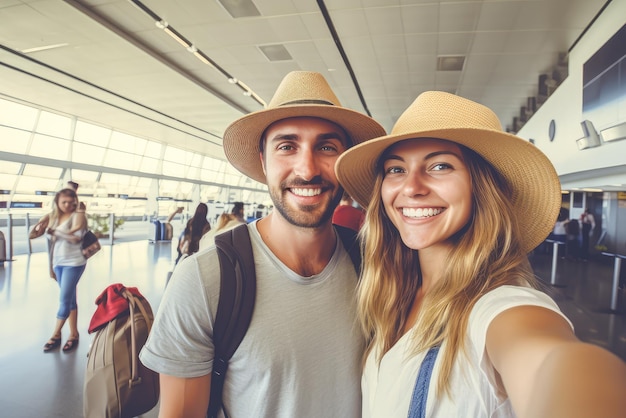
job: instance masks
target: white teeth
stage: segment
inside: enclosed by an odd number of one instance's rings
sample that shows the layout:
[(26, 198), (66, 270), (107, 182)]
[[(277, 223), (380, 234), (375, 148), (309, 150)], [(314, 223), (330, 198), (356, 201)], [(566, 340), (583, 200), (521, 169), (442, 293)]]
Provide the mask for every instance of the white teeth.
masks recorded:
[(314, 189), (306, 188), (292, 188), (291, 190), (295, 195), (308, 197), (313, 196), (319, 195), (322, 191), (321, 188)]
[(440, 214), (444, 210), (441, 208), (402, 208), (402, 214), (407, 217), (416, 218), (425, 218), (433, 216)]

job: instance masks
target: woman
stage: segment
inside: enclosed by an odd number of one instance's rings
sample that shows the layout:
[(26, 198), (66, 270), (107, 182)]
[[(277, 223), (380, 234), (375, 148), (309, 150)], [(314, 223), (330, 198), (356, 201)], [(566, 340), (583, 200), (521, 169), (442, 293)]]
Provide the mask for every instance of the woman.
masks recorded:
[(183, 232), (183, 236), (179, 243), (179, 256), (176, 262), (176, 264), (183, 255), (190, 255), (198, 251), (199, 247), (199, 242), (203, 235), (212, 229), (207, 219), (208, 209), (207, 205), (201, 202), (197, 207), (193, 216), (188, 222)]
[(69, 321), (70, 335), (62, 349), (65, 352), (73, 351), (79, 343), (79, 334), (77, 326), (77, 299), (76, 295), (78, 282), (85, 269), (87, 260), (83, 255), (81, 249), (81, 240), (87, 229), (85, 214), (77, 212), (78, 204), (77, 194), (74, 190), (67, 188), (61, 190), (55, 195), (53, 209), (49, 216), (49, 226), (47, 230), (51, 240), (53, 270), (60, 289), (60, 306), (58, 311), (56, 324), (52, 336), (44, 346), (44, 352), (48, 352), (60, 346), (62, 329), (66, 321)]
[[(364, 417), (407, 417), (408, 411), (430, 417), (622, 417), (626, 408), (626, 366), (619, 358), (597, 346), (581, 343), (575, 336), (571, 325), (551, 298), (539, 291), (526, 254), (542, 242), (552, 229), (561, 205), (560, 185), (555, 170), (547, 158), (532, 144), (502, 131), (496, 115), (486, 107), (446, 92), (425, 92), (402, 114), (390, 135), (362, 143), (345, 152), (335, 165), (340, 182), (360, 205), (368, 208), (363, 230), (365, 263), (358, 291), (360, 322), (369, 341), (362, 380)], [(430, 369), (433, 375), (415, 384), (419, 373), (427, 377)]]

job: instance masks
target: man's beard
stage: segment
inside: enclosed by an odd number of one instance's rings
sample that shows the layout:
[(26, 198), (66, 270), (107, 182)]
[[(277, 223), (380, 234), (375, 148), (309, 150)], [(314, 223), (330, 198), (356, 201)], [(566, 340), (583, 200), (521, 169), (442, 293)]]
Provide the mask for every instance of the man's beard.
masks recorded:
[(331, 200), (327, 201), (324, 208), (320, 204), (312, 205), (299, 205), (295, 207), (289, 205), (284, 197), (289, 192), (288, 189), (303, 186), (318, 186), (327, 191), (332, 189), (334, 185), (324, 182), (321, 177), (317, 177), (308, 182), (300, 180), (281, 182), (278, 188), (269, 188), (269, 193), (275, 209), (292, 225), (305, 228), (316, 228), (324, 225), (331, 220), (334, 211), (341, 199), (344, 190), (339, 186)]

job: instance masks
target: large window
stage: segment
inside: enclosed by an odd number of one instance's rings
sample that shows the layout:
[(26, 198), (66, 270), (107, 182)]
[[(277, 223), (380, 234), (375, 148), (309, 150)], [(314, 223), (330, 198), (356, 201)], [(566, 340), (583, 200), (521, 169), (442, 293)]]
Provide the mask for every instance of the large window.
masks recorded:
[[(91, 212), (115, 211), (125, 214), (145, 214), (157, 207), (159, 217), (178, 205), (188, 207), (192, 201), (227, 201), (252, 199), (256, 201), (267, 200), (266, 186), (250, 181), (226, 162), (198, 153), (115, 130), (55, 112), (0, 98), (0, 149), (14, 160), (0, 162), (0, 207), (11, 209), (7, 202), (42, 202), (43, 210), (49, 210), (54, 194), (71, 180), (79, 183), (79, 196)], [(258, 189), (243, 192), (242, 187)]]

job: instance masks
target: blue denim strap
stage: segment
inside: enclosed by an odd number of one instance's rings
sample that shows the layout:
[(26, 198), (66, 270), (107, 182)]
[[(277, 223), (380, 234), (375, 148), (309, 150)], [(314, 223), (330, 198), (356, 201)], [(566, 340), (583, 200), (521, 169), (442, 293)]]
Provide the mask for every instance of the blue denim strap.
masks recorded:
[(425, 418), (426, 409), (426, 405), (430, 380), (434, 366), (439, 350), (439, 346), (436, 346), (429, 349), (421, 365), (416, 381), (413, 392), (408, 414), (408, 418)]

